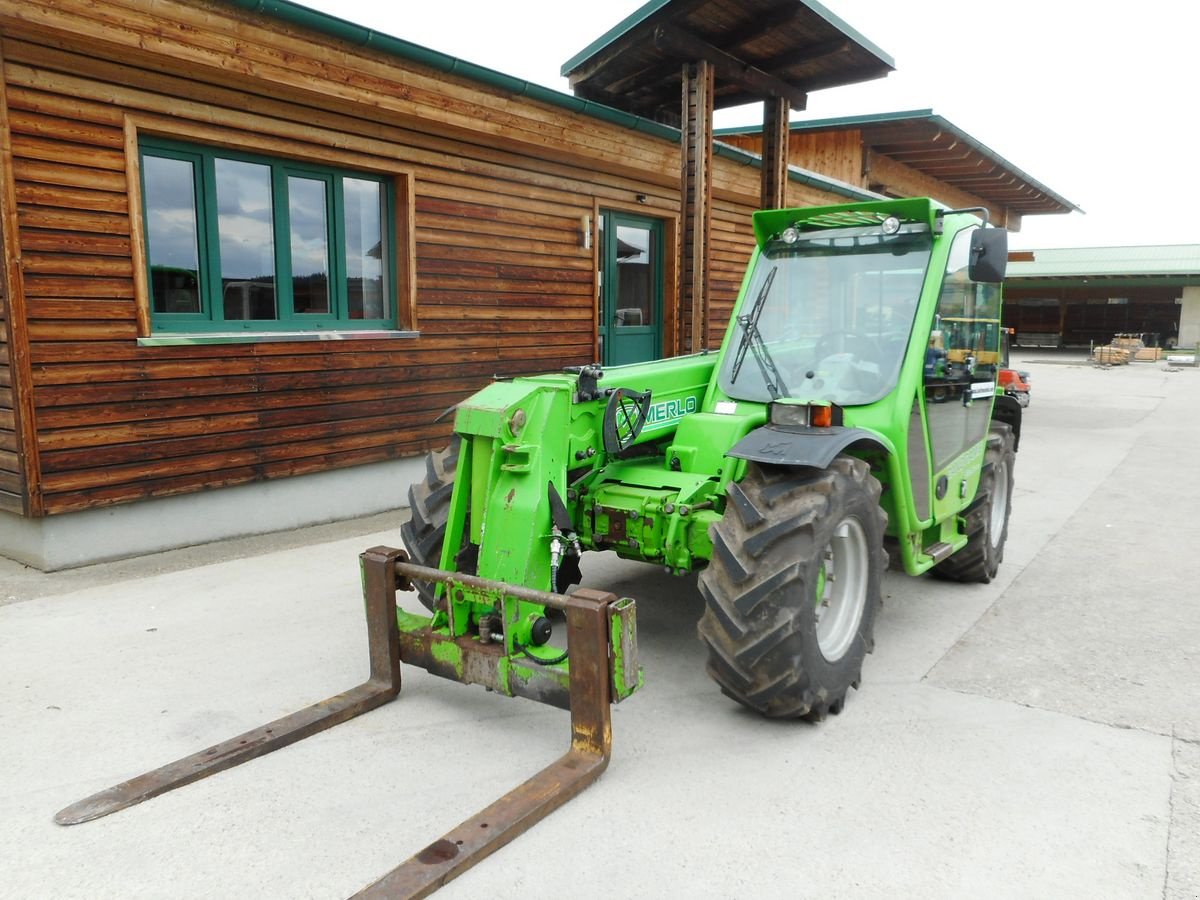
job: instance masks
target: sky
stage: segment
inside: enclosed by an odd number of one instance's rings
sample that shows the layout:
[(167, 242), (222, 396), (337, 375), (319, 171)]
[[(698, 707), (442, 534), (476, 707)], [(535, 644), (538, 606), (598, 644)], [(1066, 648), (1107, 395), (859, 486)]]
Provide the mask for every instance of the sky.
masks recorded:
[[(1200, 243), (1193, 155), (1200, 147), (1200, 116), (1196, 116), (1196, 37), (1200, 32), (1200, 5), (1186, 0), (1145, 0), (1131, 7), (1071, 0), (996, 0), (987, 4), (957, 0), (824, 0), (824, 5), (895, 61), (896, 71), (882, 80), (811, 93), (807, 111), (793, 113), (793, 120), (930, 108), (1035, 180), (1084, 210), (1083, 214), (1026, 217), (1020, 233), (1011, 236), (1012, 249)], [(645, 0), (606, 0), (598, 4), (568, 0), (458, 0), (452, 3), (383, 3), (378, 0), (301, 0), (305, 5), (498, 71), (569, 93), (560, 65), (641, 6)], [(717, 112), (716, 127), (762, 123), (761, 104)]]

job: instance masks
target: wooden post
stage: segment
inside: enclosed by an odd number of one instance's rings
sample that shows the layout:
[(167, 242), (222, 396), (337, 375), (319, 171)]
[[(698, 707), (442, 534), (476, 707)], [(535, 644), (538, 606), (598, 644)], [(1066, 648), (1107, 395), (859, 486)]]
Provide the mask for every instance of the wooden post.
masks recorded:
[(789, 132), (789, 118), (790, 104), (786, 98), (775, 97), (764, 100), (764, 114), (760, 202), (760, 209), (778, 209), (786, 206), (786, 188), (788, 181)]
[(711, 216), (712, 185), (711, 180), (712, 124), (714, 96), (714, 70), (710, 62), (700, 61), (684, 65), (681, 149), (681, 203), (682, 223), (679, 296), (681, 307), (679, 341), (679, 352), (696, 352), (707, 348), (708, 297), (707, 262)]

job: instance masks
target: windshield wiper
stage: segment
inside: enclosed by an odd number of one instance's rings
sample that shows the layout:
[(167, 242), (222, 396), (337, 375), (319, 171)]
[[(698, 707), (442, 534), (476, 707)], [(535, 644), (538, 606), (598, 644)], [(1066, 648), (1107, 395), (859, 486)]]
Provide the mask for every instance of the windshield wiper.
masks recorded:
[(773, 281), (778, 270), (777, 265), (769, 273), (749, 312), (738, 317), (738, 322), (743, 330), (743, 335), (736, 351), (730, 377), (729, 384), (735, 383), (748, 351), (752, 352), (772, 399), (776, 399), (789, 393), (760, 333), (757, 324)]

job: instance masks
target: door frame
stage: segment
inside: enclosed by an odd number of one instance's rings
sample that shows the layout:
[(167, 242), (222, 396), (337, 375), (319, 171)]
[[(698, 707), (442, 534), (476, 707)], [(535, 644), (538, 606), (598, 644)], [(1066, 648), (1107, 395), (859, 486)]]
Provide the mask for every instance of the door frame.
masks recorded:
[(593, 359), (600, 363), (600, 325), (603, 315), (603, 294), (600, 274), (603, 261), (601, 257), (600, 222), (603, 212), (628, 214), (658, 221), (662, 226), (662, 300), (659, 357), (666, 358), (677, 355), (676, 345), (677, 341), (679, 316), (678, 304), (679, 212), (653, 205), (662, 201), (654, 197), (647, 202), (625, 202), (607, 199), (593, 198), (590, 232), (590, 240), (592, 252), (593, 290), (592, 309)]

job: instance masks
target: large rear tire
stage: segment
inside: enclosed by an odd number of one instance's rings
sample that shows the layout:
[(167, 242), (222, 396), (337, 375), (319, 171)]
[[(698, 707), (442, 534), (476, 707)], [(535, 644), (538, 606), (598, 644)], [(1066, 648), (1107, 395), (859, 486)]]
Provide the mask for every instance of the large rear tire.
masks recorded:
[(826, 470), (790, 469), (749, 464), (744, 480), (730, 485), (725, 517), (712, 527), (713, 558), (698, 580), (707, 607), (697, 629), (709, 652), (707, 670), (728, 696), (768, 717), (818, 720), (841, 711), (848, 689), (859, 685), (864, 655), (873, 648), (873, 627), (880, 600), (880, 578), (888, 560), (881, 544), (887, 516), (879, 506), (881, 487), (864, 461), (840, 455)]
[(989, 433), (983, 468), (975, 497), (963, 514), (968, 534), (968, 542), (962, 549), (934, 567), (932, 571), (937, 577), (967, 583), (989, 583), (996, 575), (1003, 559), (1010, 513), (1015, 459), (1013, 430), (1008, 424), (993, 420)]
[[(426, 476), (423, 481), (414, 483), (409, 490), (410, 519), (401, 526), (401, 535), (412, 562), (426, 567), (439, 568), (456, 473), (460, 443), (460, 437), (454, 434), (448, 447), (428, 454), (426, 458)], [(414, 579), (413, 584), (421, 603), (431, 611), (435, 610), (435, 585)]]

